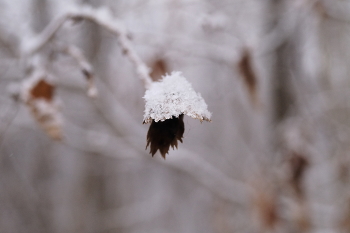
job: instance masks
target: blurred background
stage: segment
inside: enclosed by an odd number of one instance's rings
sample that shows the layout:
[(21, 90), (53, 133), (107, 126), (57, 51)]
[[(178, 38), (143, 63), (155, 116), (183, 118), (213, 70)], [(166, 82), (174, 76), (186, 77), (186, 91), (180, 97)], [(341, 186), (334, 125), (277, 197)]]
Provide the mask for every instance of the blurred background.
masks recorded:
[[(350, 1), (293, 0), (163, 0), (0, 0), (0, 232), (92, 232), (194, 233), (259, 232), (350, 232), (350, 76)], [(120, 36), (102, 26), (82, 17), (68, 18), (40, 48), (28, 52), (59, 19), (71, 9), (83, 9), (89, 6), (92, 12), (111, 10), (113, 16), (108, 21), (116, 20), (124, 25), (131, 48), (151, 70), (151, 76), (154, 81), (173, 71), (181, 71), (196, 91), (201, 93), (212, 113), (212, 123), (203, 122), (184, 116), (185, 128), (184, 141), (177, 150), (170, 150), (165, 161), (158, 152), (153, 158), (145, 148), (148, 125), (142, 124), (143, 118), (145, 88), (129, 55), (120, 41)], [(25, 90), (25, 84), (40, 69), (49, 80), (48, 103), (54, 110), (48, 114), (52, 122), (48, 130), (33, 103), (18, 95)], [(89, 97), (86, 91), (89, 74), (94, 75), (94, 87), (99, 92), (96, 98)], [(67, 46), (80, 54), (67, 52)], [(30, 85), (32, 95), (36, 93)]]

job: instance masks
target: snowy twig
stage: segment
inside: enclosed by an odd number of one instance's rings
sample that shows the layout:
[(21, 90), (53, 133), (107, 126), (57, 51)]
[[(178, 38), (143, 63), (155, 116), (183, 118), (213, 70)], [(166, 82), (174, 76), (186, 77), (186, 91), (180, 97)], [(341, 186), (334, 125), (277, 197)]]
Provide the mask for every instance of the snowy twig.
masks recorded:
[(95, 77), (94, 71), (92, 66), (85, 57), (82, 51), (78, 47), (71, 45), (67, 45), (65, 46), (59, 46), (61, 51), (76, 60), (80, 68), (88, 83), (88, 86), (87, 93), (89, 97), (96, 97), (97, 95), (97, 91), (96, 87), (94, 83)]
[(27, 40), (22, 41), (21, 52), (22, 52), (22, 56), (30, 56), (34, 54), (40, 50), (44, 45), (50, 41), (66, 20), (70, 18), (70, 14), (66, 14), (54, 20), (38, 35), (34, 38)]
[(28, 42), (24, 42), (22, 49), (24, 55), (29, 56), (37, 52), (46, 44), (52, 39), (55, 34), (67, 20), (79, 20), (83, 19), (91, 21), (105, 28), (117, 36), (119, 44), (122, 48), (123, 52), (136, 67), (137, 73), (139, 77), (143, 82), (146, 89), (150, 87), (152, 80), (149, 74), (149, 69), (145, 63), (141, 59), (135, 50), (132, 46), (128, 37), (128, 34), (122, 22), (114, 17), (111, 12), (108, 8), (102, 8), (94, 9), (88, 6), (84, 6), (73, 8), (69, 11), (50, 23), (37, 37), (33, 39)]

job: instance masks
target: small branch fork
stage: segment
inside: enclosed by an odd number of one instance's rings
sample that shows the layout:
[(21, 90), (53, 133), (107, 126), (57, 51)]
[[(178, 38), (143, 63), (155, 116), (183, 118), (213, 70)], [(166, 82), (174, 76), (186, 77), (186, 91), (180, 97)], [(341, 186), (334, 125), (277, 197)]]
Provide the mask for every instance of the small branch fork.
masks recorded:
[(66, 54), (71, 57), (77, 62), (82, 73), (85, 77), (88, 85), (87, 90), (87, 92), (88, 96), (93, 98), (97, 96), (97, 91), (96, 87), (94, 83), (95, 77), (94, 70), (92, 66), (85, 57), (82, 51), (77, 47), (73, 45), (57, 45), (58, 48), (61, 52)]
[(39, 35), (32, 39), (28, 41), (24, 41), (22, 45), (22, 54), (25, 56), (31, 56), (37, 52), (53, 38), (55, 34), (63, 25), (66, 21), (71, 20), (80, 20), (84, 19), (95, 23), (105, 28), (109, 31), (117, 36), (119, 44), (121, 47), (123, 52), (135, 66), (137, 74), (143, 83), (146, 89), (150, 87), (152, 80), (149, 74), (150, 70), (147, 66), (141, 59), (133, 47), (128, 37), (128, 33), (122, 22), (114, 17), (111, 12), (108, 8), (102, 7), (97, 9), (87, 6), (83, 6), (77, 7), (71, 9), (66, 13), (51, 22)]

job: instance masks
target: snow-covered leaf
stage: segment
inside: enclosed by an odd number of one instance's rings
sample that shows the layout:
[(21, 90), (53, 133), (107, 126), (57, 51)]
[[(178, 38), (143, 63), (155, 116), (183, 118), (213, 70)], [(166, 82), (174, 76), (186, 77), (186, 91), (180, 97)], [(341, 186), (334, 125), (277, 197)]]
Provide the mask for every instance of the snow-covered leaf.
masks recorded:
[(155, 122), (162, 121), (175, 117), (179, 117), (179, 115), (184, 114), (196, 119), (210, 121), (211, 113), (207, 109), (207, 105), (201, 95), (193, 90), (192, 86), (180, 72), (173, 72), (169, 75), (164, 76), (161, 81), (152, 83), (150, 89), (146, 91), (144, 98), (146, 103), (145, 106), (144, 123), (150, 123), (153, 119)]

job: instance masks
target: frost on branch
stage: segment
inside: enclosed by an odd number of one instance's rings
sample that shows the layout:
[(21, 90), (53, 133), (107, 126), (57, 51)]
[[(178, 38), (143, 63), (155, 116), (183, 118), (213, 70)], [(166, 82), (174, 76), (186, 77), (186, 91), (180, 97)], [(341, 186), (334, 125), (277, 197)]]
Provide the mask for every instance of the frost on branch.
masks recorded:
[(32, 75), (28, 79), (23, 82), (21, 90), (21, 96), (24, 102), (28, 107), (30, 109), (31, 113), (35, 119), (47, 134), (51, 137), (56, 140), (62, 140), (62, 120), (57, 101), (54, 95), (55, 90), (55, 86), (49, 81), (45, 72), (41, 71), (34, 71)]
[(147, 136), (147, 144), (146, 149), (150, 144), (150, 152), (152, 156), (159, 150), (164, 159), (169, 150), (170, 146), (174, 149), (178, 144), (177, 140), (182, 141), (183, 134), (185, 129), (183, 120), (184, 114), (196, 119), (210, 121), (211, 114), (207, 109), (207, 105), (199, 93), (196, 93), (189, 82), (182, 76), (181, 72), (173, 72), (169, 75), (163, 76), (163, 79), (159, 82), (154, 82), (144, 96), (146, 103), (144, 118), (144, 123), (151, 123)]

